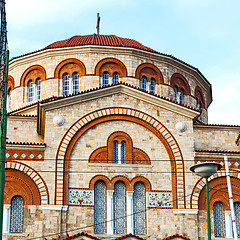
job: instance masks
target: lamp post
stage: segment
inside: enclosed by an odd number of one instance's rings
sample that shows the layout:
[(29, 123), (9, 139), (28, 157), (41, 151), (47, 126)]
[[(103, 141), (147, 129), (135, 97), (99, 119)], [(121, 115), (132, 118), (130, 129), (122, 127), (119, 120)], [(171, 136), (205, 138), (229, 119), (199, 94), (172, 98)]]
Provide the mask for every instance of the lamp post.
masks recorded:
[(194, 165), (191, 167), (190, 168), (191, 171), (201, 177), (204, 177), (206, 181), (206, 194), (207, 212), (207, 220), (208, 236), (208, 240), (211, 240), (211, 229), (210, 216), (209, 197), (209, 193), (208, 178), (214, 174), (219, 170), (221, 169), (222, 165), (218, 163), (210, 162), (204, 162), (206, 163), (201, 163)]

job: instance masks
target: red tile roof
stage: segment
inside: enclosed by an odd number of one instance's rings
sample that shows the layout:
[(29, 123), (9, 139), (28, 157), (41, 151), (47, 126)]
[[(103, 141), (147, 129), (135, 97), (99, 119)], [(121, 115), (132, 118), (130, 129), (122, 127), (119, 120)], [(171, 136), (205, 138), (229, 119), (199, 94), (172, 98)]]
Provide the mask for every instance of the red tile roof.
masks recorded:
[(186, 240), (190, 240), (190, 239), (181, 235), (177, 234), (171, 236), (169, 236), (161, 240), (168, 240), (173, 239), (178, 237), (179, 239), (179, 237)]
[(112, 240), (122, 240), (129, 237), (133, 237), (140, 240), (145, 240), (145, 239), (138, 236), (130, 233), (131, 234), (124, 235), (120, 237), (118, 237)]
[(202, 126), (206, 126), (221, 127), (240, 127), (240, 125), (234, 125), (220, 124), (206, 124), (197, 120), (197, 121), (194, 122), (194, 125)]
[(107, 46), (120, 47), (129, 47), (138, 49), (155, 53), (159, 53), (158, 52), (150, 48), (149, 48), (134, 40), (133, 39), (123, 38), (113, 35), (103, 35), (91, 34), (93, 35), (74, 36), (68, 39), (60, 41), (55, 42), (51, 44), (44, 48), (44, 50), (47, 49), (59, 48), (68, 47), (82, 46), (91, 45)]
[(66, 240), (73, 239), (80, 236), (85, 236), (91, 238), (95, 240), (100, 240), (100, 239), (89, 234), (85, 232), (80, 232), (82, 233), (75, 234), (71, 236), (64, 238), (54, 238), (51, 240)]
[(35, 103), (31, 103), (22, 107), (19, 108), (11, 111), (7, 113), (9, 114), (7, 115), (14, 115), (12, 114), (16, 115), (14, 113), (28, 108), (38, 104), (38, 102), (33, 102)]

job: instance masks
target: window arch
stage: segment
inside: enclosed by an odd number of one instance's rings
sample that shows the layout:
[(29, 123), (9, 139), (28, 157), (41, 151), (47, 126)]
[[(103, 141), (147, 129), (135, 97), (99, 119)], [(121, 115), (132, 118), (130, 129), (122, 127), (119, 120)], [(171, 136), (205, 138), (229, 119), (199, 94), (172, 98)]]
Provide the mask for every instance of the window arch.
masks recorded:
[(63, 96), (65, 96), (69, 94), (69, 75), (66, 73), (64, 73), (62, 77), (63, 87)]
[(97, 234), (103, 234), (107, 232), (107, 208), (107, 190), (105, 182), (101, 180), (98, 180), (94, 185), (94, 233)]
[(146, 211), (145, 213), (146, 207), (146, 190), (145, 186), (142, 182), (138, 182), (134, 184), (133, 203), (133, 221), (134, 227), (133, 225), (134, 230), (134, 234), (138, 235), (142, 235), (146, 234)]
[(221, 202), (218, 201), (213, 204), (214, 223), (214, 227), (215, 237), (225, 237), (225, 217), (224, 208), (222, 202)]
[(41, 94), (41, 80), (39, 77), (36, 81), (36, 92), (37, 100), (40, 100)]
[(72, 93), (75, 94), (79, 92), (79, 74), (75, 72), (75, 73), (72, 74)]
[(33, 88), (33, 82), (34, 81), (30, 80), (27, 85), (27, 98), (28, 102), (32, 102), (33, 100), (33, 95), (34, 97), (33, 93), (34, 95)]
[(143, 75), (141, 82), (141, 86), (142, 90), (145, 90), (146, 92), (147, 88), (147, 78), (144, 76)]
[(102, 79), (102, 84), (103, 86), (107, 86), (109, 83), (109, 73), (105, 71), (103, 74)]
[(114, 71), (112, 79), (112, 84), (117, 84), (119, 81), (119, 75), (116, 71), (115, 73)]
[(150, 83), (150, 93), (154, 94), (155, 92), (155, 79), (153, 78), (151, 78)]
[(237, 229), (238, 237), (240, 237), (240, 202), (235, 202), (234, 204), (234, 208), (236, 221), (236, 225)]
[(20, 196), (14, 196), (11, 201), (10, 216), (10, 232), (13, 233), (22, 233), (23, 231), (23, 218), (24, 202), (22, 197)]
[(125, 182), (119, 181), (117, 182), (116, 182), (114, 186), (113, 201), (113, 220), (114, 218), (113, 225), (114, 234), (124, 234), (126, 233), (127, 223), (126, 201), (126, 187), (124, 183)]

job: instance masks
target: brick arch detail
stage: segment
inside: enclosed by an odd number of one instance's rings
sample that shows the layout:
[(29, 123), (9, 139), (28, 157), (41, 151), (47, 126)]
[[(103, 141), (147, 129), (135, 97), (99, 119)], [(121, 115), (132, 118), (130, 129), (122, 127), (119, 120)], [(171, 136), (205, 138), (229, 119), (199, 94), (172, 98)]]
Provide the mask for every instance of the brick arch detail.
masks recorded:
[[(87, 75), (86, 74), (86, 68), (83, 62), (77, 59), (73, 58), (69, 58), (69, 59), (64, 60), (57, 65), (54, 71), (54, 79), (59, 78), (59, 75), (61, 70), (65, 65), (70, 64), (74, 64), (78, 65), (81, 71), (81, 72), (77, 73), (79, 74), (79, 77)], [(75, 72), (74, 70), (73, 72)]]
[[(46, 72), (45, 68), (40, 65), (34, 65), (32, 66), (31, 66), (24, 71), (20, 79), (20, 86), (27, 86), (27, 82), (30, 80), (26, 80), (27, 76), (31, 71), (38, 70), (42, 73), (42, 78), (44, 78), (40, 80), (43, 81), (46, 79)], [(35, 79), (31, 79), (33, 80), (33, 82), (34, 84), (36, 79), (34, 80)]]
[(184, 163), (182, 154), (179, 146), (176, 140), (169, 130), (160, 122), (155, 118), (145, 113), (135, 109), (120, 107), (111, 107), (94, 111), (87, 114), (75, 122), (67, 131), (63, 137), (59, 145), (56, 156), (56, 171), (55, 194), (55, 204), (67, 204), (68, 200), (68, 175), (69, 161), (64, 159), (70, 159), (72, 150), (76, 142), (87, 130), (96, 125), (103, 122), (110, 121), (122, 120), (136, 123), (143, 126), (154, 133), (163, 144), (164, 145), (169, 156), (172, 172), (172, 179), (173, 199), (178, 199), (174, 203), (174, 208), (186, 208), (185, 191), (185, 184)]
[(153, 69), (156, 73), (157, 75), (156, 84), (164, 84), (164, 80), (162, 72), (160, 71), (158, 67), (157, 68), (154, 64), (148, 63), (143, 63), (141, 64), (137, 67), (137, 68), (135, 72), (135, 77), (138, 79), (140, 79), (141, 75), (141, 71), (145, 68), (149, 68)]
[[(206, 179), (202, 178), (198, 180), (193, 189), (192, 192), (190, 199), (190, 208), (197, 209), (198, 209), (199, 205), (199, 200), (201, 192), (205, 189), (205, 180)], [(220, 170), (209, 178), (209, 184), (214, 181), (213, 180), (225, 177), (226, 178), (225, 168), (224, 170)], [(240, 181), (240, 172), (235, 169), (230, 169), (230, 173), (231, 179), (236, 179)], [(223, 184), (223, 182), (221, 182), (218, 184), (219, 186)], [(215, 203), (218, 200), (214, 200)], [(218, 196), (215, 198), (218, 199)], [(225, 205), (227, 206), (226, 203)]]
[(117, 72), (118, 72), (120, 77), (127, 77), (128, 75), (127, 69), (124, 63), (118, 59), (114, 58), (105, 58), (101, 60), (96, 64), (95, 69), (95, 74), (96, 76), (100, 76), (101, 68), (102, 68), (104, 64), (113, 63), (117, 65), (118, 65), (119, 68)]
[(7, 169), (19, 171), (21, 173), (26, 175), (26, 177), (30, 178), (36, 186), (38, 189), (40, 195), (40, 199), (41, 205), (48, 204), (49, 204), (49, 192), (46, 184), (42, 177), (41, 177), (39, 173), (29, 166), (23, 163), (15, 161), (6, 161), (6, 163), (5, 168)]
[(8, 90), (9, 92), (9, 89), (13, 90), (15, 86), (14, 78), (10, 75), (8, 75)]
[(205, 108), (206, 104), (205, 106), (205, 101), (203, 93), (200, 87), (198, 86), (196, 86), (195, 90), (195, 94), (194, 95), (195, 99), (199, 98), (199, 99), (202, 104), (202, 108)]
[(107, 176), (103, 175), (96, 175), (90, 180), (89, 184), (89, 188), (90, 190), (94, 190), (94, 185), (96, 182), (100, 180), (105, 182), (108, 191), (109, 190), (114, 190), (114, 184), (119, 181), (123, 181), (126, 186), (126, 190), (129, 191), (133, 191), (135, 183), (140, 182), (141, 182), (145, 185), (146, 191), (147, 192), (153, 191), (152, 190), (151, 182), (148, 179), (143, 176), (137, 176), (133, 178), (130, 180), (125, 176), (119, 175), (114, 177), (110, 180)]
[(188, 83), (188, 82), (184, 76), (179, 73), (174, 73), (171, 78), (170, 81), (170, 86), (174, 89), (175, 84), (178, 78), (182, 80), (183, 84), (180, 84), (180, 86), (177, 83), (178, 87), (180, 87), (184, 89), (185, 93), (183, 94), (187, 95), (191, 95), (191, 92), (190, 87)]

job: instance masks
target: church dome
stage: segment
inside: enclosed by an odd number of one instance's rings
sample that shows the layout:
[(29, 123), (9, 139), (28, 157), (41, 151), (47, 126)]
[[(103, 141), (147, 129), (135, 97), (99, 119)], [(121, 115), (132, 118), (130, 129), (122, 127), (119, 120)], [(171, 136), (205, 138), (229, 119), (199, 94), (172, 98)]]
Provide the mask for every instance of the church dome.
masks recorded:
[(122, 47), (127, 47), (134, 48), (151, 52), (155, 53), (159, 53), (158, 52), (141, 44), (141, 43), (132, 39), (124, 38), (119, 37), (115, 35), (103, 35), (91, 34), (93, 35), (88, 35), (80, 36), (82, 35), (74, 36), (68, 39), (55, 42), (45, 47), (44, 49), (52, 49), (56, 48), (73, 47), (78, 46), (95, 45), (101, 46)]

